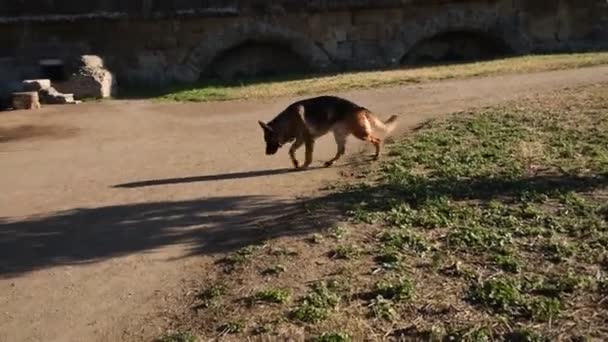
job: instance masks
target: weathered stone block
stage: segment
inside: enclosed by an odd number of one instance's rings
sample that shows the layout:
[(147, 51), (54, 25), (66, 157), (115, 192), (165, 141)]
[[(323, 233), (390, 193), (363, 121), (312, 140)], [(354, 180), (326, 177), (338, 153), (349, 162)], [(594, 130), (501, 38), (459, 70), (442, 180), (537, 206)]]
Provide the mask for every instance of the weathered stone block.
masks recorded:
[(65, 93), (71, 93), (76, 99), (89, 98), (107, 98), (115, 94), (116, 86), (116, 82), (113, 74), (104, 67), (103, 59), (101, 57), (92, 55), (81, 56), (75, 72), (70, 75), (67, 81), (55, 84), (58, 90)]
[(38, 94), (37, 92), (17, 92), (12, 94), (12, 105), (13, 109), (20, 110), (20, 109), (27, 110), (39, 109), (41, 107)]

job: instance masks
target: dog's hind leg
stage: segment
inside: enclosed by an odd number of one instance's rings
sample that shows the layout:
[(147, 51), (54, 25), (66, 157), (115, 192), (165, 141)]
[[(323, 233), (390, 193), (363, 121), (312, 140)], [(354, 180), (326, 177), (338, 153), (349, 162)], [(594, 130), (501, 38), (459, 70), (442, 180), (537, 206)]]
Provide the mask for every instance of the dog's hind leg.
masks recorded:
[(364, 112), (359, 112), (356, 117), (356, 119), (353, 123), (351, 129), (353, 135), (357, 138), (361, 140), (371, 142), (375, 147), (375, 152), (374, 159), (377, 160), (379, 159), (382, 149), (382, 140), (372, 135), (372, 126), (370, 122)]
[(296, 140), (291, 146), (289, 151), (289, 155), (292, 162), (295, 168), (299, 168), (299, 162), (296, 157), (295, 154), (298, 148), (299, 149), (304, 143), (304, 141), (300, 139), (296, 139)]
[(337, 152), (334, 158), (324, 163), (325, 167), (329, 167), (331, 166), (339, 159), (345, 154), (345, 150), (346, 142), (348, 134), (344, 129), (338, 129), (334, 130), (334, 136), (337, 146)]

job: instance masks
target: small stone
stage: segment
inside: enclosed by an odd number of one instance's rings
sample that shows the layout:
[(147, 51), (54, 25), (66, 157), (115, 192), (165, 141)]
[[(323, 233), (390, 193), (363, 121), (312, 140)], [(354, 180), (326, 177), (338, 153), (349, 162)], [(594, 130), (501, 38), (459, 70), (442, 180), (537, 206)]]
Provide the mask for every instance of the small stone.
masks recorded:
[(30, 110), (37, 109), (41, 108), (39, 97), (37, 92), (17, 92), (12, 94), (12, 105), (13, 109), (20, 110), (18, 109)]
[(35, 79), (33, 80), (25, 80), (22, 82), (23, 90), (27, 92), (39, 91), (43, 89), (46, 89), (51, 87), (51, 81), (48, 79)]

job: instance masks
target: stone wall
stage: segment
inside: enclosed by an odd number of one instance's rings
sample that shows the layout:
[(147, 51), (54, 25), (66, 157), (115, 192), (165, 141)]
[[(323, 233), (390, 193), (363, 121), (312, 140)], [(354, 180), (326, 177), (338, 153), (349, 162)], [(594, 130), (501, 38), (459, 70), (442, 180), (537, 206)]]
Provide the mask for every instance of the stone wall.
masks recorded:
[[(92, 54), (103, 56), (106, 65), (117, 77), (119, 83), (136, 83), (154, 86), (174, 82), (194, 82), (203, 77), (214, 75), (240, 75), (245, 70), (267, 70), (275, 66), (279, 72), (357, 69), (395, 66), (406, 60), (405, 56), (428, 54), (424, 49), (436, 51), (445, 47), (445, 41), (436, 37), (448, 37), (447, 43), (466, 39), (471, 51), (482, 49), (491, 41), (513, 53), (604, 49), (608, 47), (608, 3), (604, 0), (313, 0), (249, 0), (129, 0), (14, 0), (0, 3), (0, 90), (14, 78), (36, 78), (40, 76), (39, 60), (43, 58), (63, 59), (68, 67), (79, 55)], [(9, 64), (10, 74), (1, 70)]]

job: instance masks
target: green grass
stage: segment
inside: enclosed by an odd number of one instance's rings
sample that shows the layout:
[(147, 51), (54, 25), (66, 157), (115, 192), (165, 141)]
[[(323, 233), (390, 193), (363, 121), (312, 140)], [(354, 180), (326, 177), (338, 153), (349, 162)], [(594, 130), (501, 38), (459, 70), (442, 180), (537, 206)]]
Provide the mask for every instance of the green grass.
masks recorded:
[(359, 89), (386, 87), (449, 79), (483, 76), (512, 73), (524, 73), (585, 67), (604, 64), (608, 64), (608, 53), (598, 53), (564, 54), (529, 56), (507, 58), (489, 61), (433, 67), (407, 68), (381, 71), (351, 72), (333, 75), (311, 75), (294, 78), (285, 77), (279, 78), (264, 78), (243, 82), (233, 82), (229, 83), (213, 81), (189, 86), (171, 86), (164, 89), (128, 89), (123, 92), (123, 97), (137, 97), (156, 98), (167, 101), (217, 101), (284, 96), (298, 96), (315, 93), (323, 93)]

